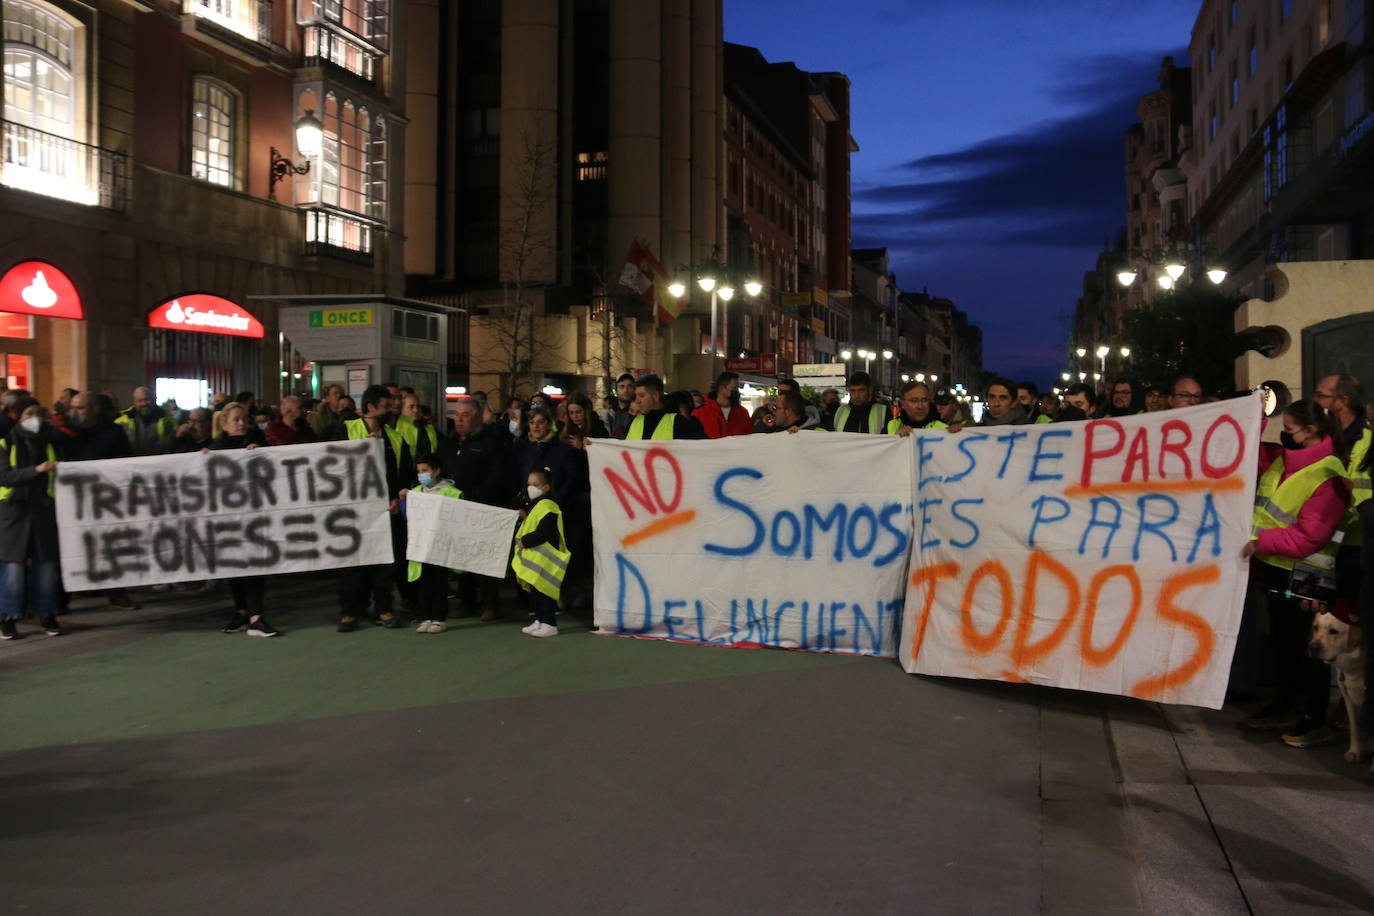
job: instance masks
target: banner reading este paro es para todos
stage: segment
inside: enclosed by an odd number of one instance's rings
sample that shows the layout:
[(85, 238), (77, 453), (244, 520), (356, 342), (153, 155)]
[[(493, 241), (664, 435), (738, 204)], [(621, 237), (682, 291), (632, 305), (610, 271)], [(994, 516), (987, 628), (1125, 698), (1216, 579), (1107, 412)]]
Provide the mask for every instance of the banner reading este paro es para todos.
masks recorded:
[(595, 620), (602, 631), (721, 645), (765, 646), (884, 656), (895, 655), (895, 624), (902, 605), (912, 527), (910, 443), (892, 437), (818, 433), (777, 434), (704, 441), (592, 441), (588, 451), (591, 470), (596, 571)]
[(914, 435), (916, 528), (900, 654), (909, 672), (1034, 683), (1219, 708), (1223, 700), (1246, 588), (1248, 564), (1239, 553), (1249, 537), (1257, 466), (1262, 403), (1258, 395), (1190, 408), (1083, 423), (972, 429), (956, 434)]
[(383, 447), (379, 440), (368, 440), (58, 464), (56, 503), (63, 584), (70, 591), (148, 585), (198, 579), (295, 572), (391, 562), (392, 554)]

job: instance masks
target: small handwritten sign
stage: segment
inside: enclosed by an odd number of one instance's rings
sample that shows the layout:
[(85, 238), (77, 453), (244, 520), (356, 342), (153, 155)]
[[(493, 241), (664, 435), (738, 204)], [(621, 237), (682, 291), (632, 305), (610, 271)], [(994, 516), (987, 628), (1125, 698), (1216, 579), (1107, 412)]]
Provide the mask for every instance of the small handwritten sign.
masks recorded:
[(406, 559), (496, 578), (504, 578), (509, 560), (518, 513), (513, 510), (413, 490), (405, 497), (408, 534)]

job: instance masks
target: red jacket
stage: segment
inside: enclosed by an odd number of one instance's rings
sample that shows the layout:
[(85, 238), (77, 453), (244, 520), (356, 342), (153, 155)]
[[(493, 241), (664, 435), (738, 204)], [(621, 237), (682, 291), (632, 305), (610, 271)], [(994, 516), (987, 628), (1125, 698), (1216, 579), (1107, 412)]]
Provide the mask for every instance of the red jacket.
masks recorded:
[[(1323, 482), (1303, 505), (1294, 524), (1285, 528), (1268, 529), (1258, 532), (1256, 551), (1260, 554), (1301, 559), (1319, 550), (1329, 542), (1344, 517), (1349, 495), (1346, 480), (1339, 478)], [(1286, 480), (1292, 473), (1333, 454), (1331, 439), (1325, 438), (1316, 444), (1302, 449), (1285, 449), (1266, 444), (1261, 445), (1259, 473), (1261, 477), (1277, 456), (1284, 462), (1281, 480)]]
[(268, 446), (275, 446), (312, 443), (317, 441), (314, 432), (307, 422), (301, 419), (297, 420), (294, 427), (287, 426), (279, 417), (269, 422), (264, 432)]
[(749, 434), (753, 432), (753, 423), (748, 411), (743, 406), (735, 406), (731, 408), (728, 420), (719, 404), (714, 400), (707, 400), (703, 406), (693, 411), (692, 416), (700, 422), (708, 439), (716, 439), (728, 436)]

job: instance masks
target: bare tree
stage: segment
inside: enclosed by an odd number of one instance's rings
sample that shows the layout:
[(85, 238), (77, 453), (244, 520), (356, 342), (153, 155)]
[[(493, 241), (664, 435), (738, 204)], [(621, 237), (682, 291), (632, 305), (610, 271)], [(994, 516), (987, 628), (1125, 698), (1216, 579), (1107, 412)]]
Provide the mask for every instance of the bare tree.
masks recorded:
[(497, 371), (503, 393), (524, 394), (536, 362), (551, 350), (537, 336), (535, 318), (541, 311), (542, 291), (553, 282), (556, 259), (556, 233), (549, 212), (554, 207), (556, 196), (557, 143), (540, 130), (520, 132), (521, 155), (513, 165), (509, 181), (503, 181), (502, 223), (499, 230), (500, 272), (503, 281), (500, 301), (485, 306), (472, 320), (483, 343), (474, 363), (486, 371)]

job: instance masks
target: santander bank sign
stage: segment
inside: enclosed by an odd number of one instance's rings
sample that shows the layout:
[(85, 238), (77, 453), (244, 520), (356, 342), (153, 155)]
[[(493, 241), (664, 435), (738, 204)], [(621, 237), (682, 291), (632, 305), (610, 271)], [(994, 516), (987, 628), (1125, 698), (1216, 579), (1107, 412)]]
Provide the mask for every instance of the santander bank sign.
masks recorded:
[(208, 294), (192, 293), (176, 297), (154, 308), (148, 315), (148, 327), (256, 338), (264, 338), (263, 325), (246, 310), (229, 300)]
[(78, 319), (83, 317), (82, 303), (72, 281), (58, 267), (43, 261), (24, 261), (12, 267), (0, 277), (0, 312), (37, 315), (47, 317)]

